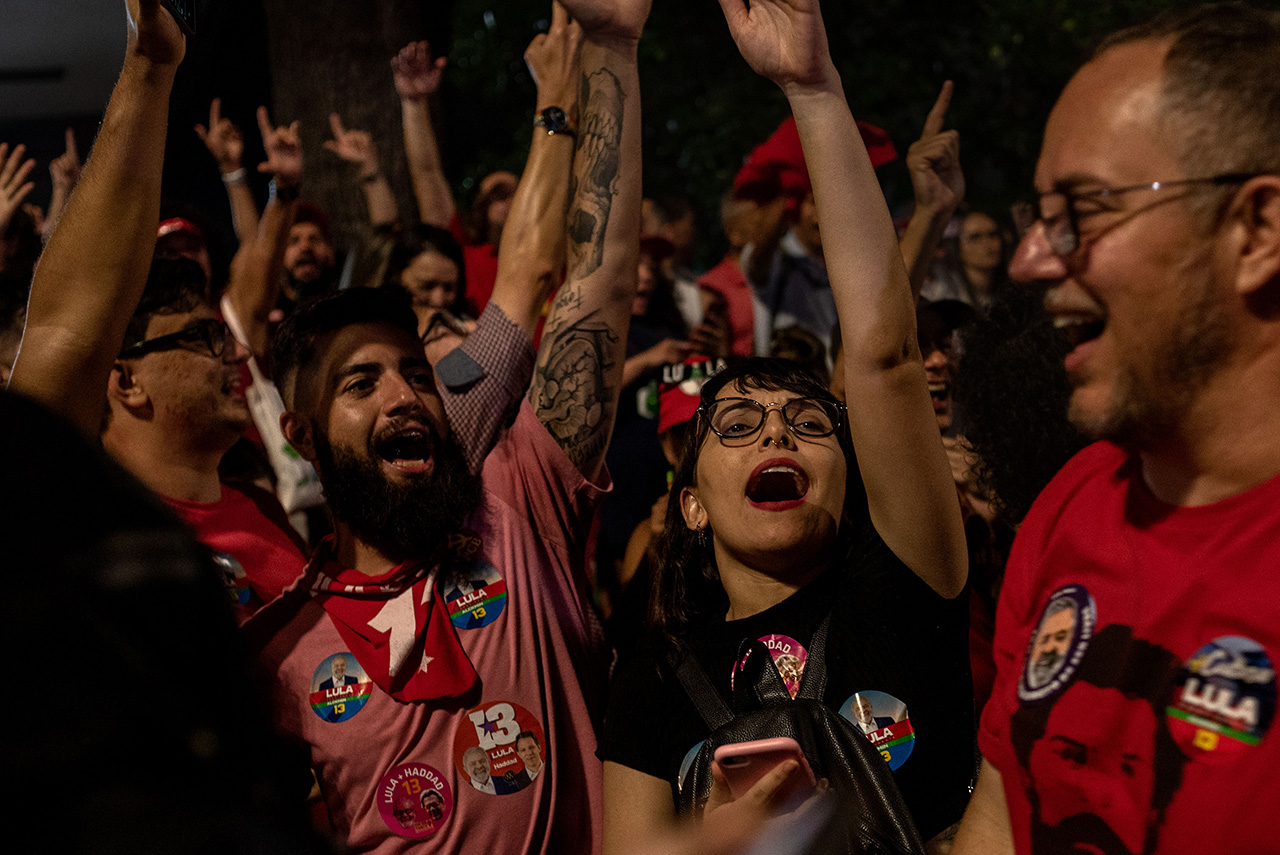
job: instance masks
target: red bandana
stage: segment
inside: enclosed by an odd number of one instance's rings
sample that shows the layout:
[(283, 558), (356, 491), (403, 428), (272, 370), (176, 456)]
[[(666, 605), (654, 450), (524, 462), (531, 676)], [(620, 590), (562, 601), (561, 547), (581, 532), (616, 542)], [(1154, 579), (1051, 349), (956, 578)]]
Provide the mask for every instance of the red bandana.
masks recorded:
[(405, 563), (376, 578), (339, 566), (332, 556), (332, 535), (323, 540), (310, 564), (316, 571), (312, 587), (313, 596), (327, 612), (347, 646), (366, 673), (385, 692), (401, 702), (425, 701), (464, 696), (478, 683), (478, 675), (463, 650), (436, 584), (440, 565)]

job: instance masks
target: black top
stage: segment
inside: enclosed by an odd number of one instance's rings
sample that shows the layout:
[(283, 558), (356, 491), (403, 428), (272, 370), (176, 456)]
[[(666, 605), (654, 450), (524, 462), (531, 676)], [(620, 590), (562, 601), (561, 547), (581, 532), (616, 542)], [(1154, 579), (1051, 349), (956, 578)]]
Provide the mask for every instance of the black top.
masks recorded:
[[(730, 705), (730, 674), (742, 639), (779, 635), (776, 646), (791, 644), (793, 656), (799, 652), (794, 642), (806, 648), (827, 610), (833, 610), (828, 642), (826, 703), (833, 709), (848, 711), (854, 693), (871, 693), (880, 749), (888, 753), (895, 778), (922, 836), (927, 840), (960, 819), (967, 802), (975, 764), (973, 700), (968, 651), (968, 590), (951, 601), (940, 596), (901, 563), (873, 533), (847, 569), (830, 571), (771, 609), (741, 620), (719, 620), (692, 630), (686, 644)], [(619, 667), (612, 690), (599, 757), (672, 782), (673, 798), (678, 791), (682, 760), (710, 734), (663, 653), (648, 645)], [(914, 731), (913, 738), (901, 738), (904, 731)]]

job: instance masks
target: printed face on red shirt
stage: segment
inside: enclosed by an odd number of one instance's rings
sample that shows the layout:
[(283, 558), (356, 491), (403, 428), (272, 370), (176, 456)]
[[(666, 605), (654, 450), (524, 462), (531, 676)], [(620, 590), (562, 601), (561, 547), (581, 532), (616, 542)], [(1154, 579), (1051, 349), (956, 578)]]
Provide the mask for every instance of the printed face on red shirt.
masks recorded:
[(1142, 853), (1148, 824), (1153, 816), (1152, 803), (1155, 781), (1154, 758), (1157, 717), (1148, 702), (1126, 698), (1121, 692), (1077, 681), (1056, 701), (1048, 719), (1044, 735), (1033, 745), (1029, 760), (1031, 783), (1039, 804), (1040, 845), (1032, 845), (1036, 852), (1046, 848), (1053, 852)]

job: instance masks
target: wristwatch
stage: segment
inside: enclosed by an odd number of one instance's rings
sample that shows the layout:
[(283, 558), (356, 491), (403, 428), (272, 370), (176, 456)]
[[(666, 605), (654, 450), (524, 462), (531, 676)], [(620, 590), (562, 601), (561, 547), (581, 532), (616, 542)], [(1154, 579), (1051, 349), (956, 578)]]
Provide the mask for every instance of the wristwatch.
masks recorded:
[(577, 130), (576, 123), (572, 123), (562, 108), (551, 106), (542, 110), (535, 115), (533, 123), (535, 127), (544, 128), (549, 135), (562, 134), (572, 137), (576, 137)]

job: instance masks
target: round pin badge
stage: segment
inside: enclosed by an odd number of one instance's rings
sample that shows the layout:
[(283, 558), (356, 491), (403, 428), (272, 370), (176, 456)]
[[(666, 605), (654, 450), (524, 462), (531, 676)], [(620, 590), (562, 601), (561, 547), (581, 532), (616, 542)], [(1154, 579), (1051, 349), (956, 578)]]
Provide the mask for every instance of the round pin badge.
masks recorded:
[(408, 838), (424, 838), (433, 835), (446, 823), (454, 809), (454, 799), (444, 775), (433, 767), (424, 763), (411, 762), (396, 766), (384, 775), (378, 785), (375, 797), (379, 812), (388, 828), (397, 835)]
[(1198, 649), (1179, 669), (1172, 698), (1166, 709), (1170, 732), (1188, 757), (1210, 760), (1231, 758), (1262, 741), (1275, 716), (1277, 700), (1276, 672), (1271, 659), (1259, 643), (1244, 636), (1225, 636), (1216, 638)]
[(1058, 588), (1049, 595), (1036, 627), (1029, 640), (1017, 692), (1020, 700), (1025, 703), (1037, 702), (1058, 695), (1071, 681), (1092, 637), (1097, 618), (1095, 601), (1089, 591), (1081, 585), (1072, 584)]
[(245, 605), (250, 601), (251, 591), (246, 572), (240, 562), (230, 554), (223, 552), (214, 552), (212, 556), (215, 565), (221, 570), (229, 596), (233, 605)]
[(373, 683), (350, 652), (343, 651), (326, 657), (314, 671), (310, 688), (309, 703), (314, 713), (324, 721), (331, 723), (342, 723), (353, 717), (365, 706), (372, 694)]
[(907, 759), (913, 751), (916, 739), (906, 704), (888, 693), (873, 690), (858, 692), (849, 697), (842, 705), (839, 712), (855, 726), (872, 744), (893, 771), (898, 769)]
[[(779, 634), (762, 635), (758, 640), (765, 644), (780, 675), (792, 698), (796, 697), (808, 654), (806, 648), (796, 640), (788, 636)], [(730, 676), (731, 689), (734, 684), (736, 673), (745, 667), (746, 654), (732, 668)]]
[(460, 629), (476, 629), (489, 625), (501, 615), (507, 603), (507, 591), (505, 582), (497, 570), (482, 558), (478, 557), (459, 571), (457, 576), (445, 586), (446, 606), (454, 626)]
[(539, 721), (525, 707), (506, 701), (489, 702), (467, 712), (457, 728), (454, 741), (454, 761), (460, 775), (475, 791), (492, 795), (506, 795), (525, 789), (547, 770), (548, 754), (545, 733)]

